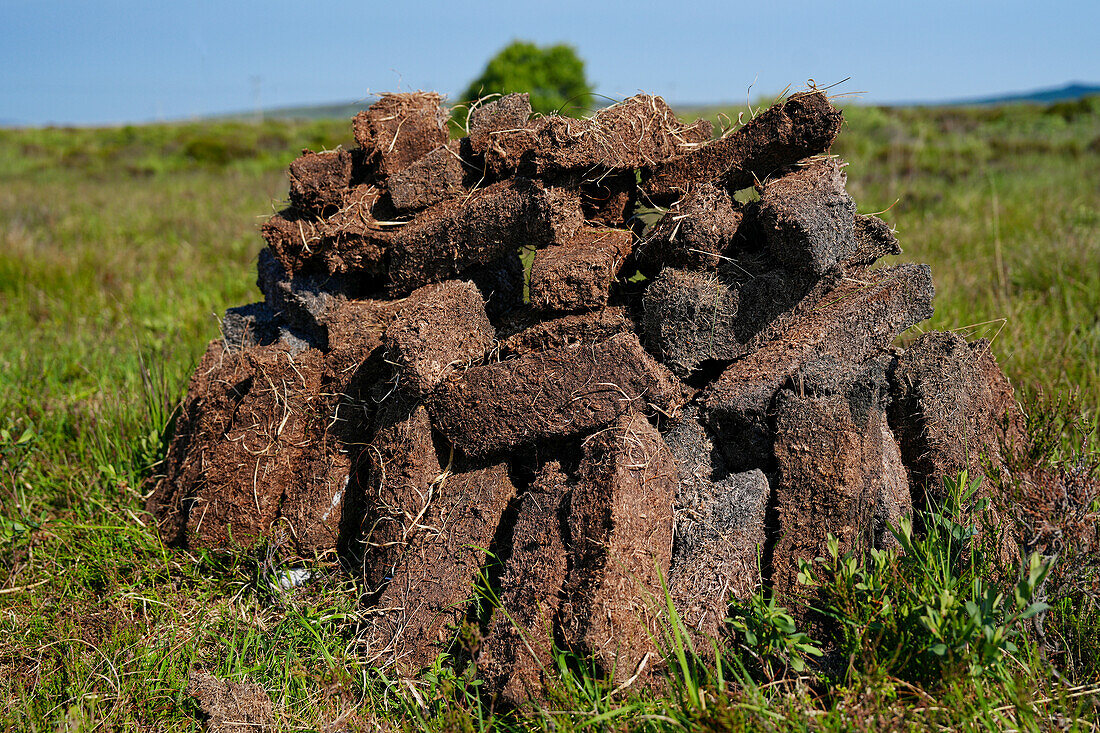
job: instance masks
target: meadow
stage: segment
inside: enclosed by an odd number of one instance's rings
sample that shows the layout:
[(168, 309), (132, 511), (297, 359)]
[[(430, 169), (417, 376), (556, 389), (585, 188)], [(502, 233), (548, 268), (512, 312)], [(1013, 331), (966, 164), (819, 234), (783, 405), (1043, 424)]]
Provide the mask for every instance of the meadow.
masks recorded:
[[(1095, 577), (1048, 614), (1049, 625), (1073, 648), (1055, 658), (1024, 636), (1010, 664), (997, 674), (945, 675), (920, 685), (873, 664), (825, 682), (808, 673), (769, 680), (735, 664), (728, 680), (698, 671), (686, 656), (667, 696), (629, 690), (616, 695), (583, 674), (565, 680), (554, 705), (537, 713), (499, 717), (464, 673), (440, 665), (416, 685), (376, 674), (357, 654), (357, 590), (335, 561), (318, 565), (315, 582), (288, 593), (274, 581), (290, 561), (275, 549), (260, 557), (195, 554), (163, 547), (142, 505), (143, 484), (164, 452), (172, 415), (190, 372), (226, 308), (259, 298), (254, 282), (259, 223), (286, 198), (285, 166), (302, 150), (352, 146), (349, 120), (200, 122), (96, 129), (0, 130), (0, 717), (7, 730), (200, 730), (198, 707), (183, 691), (192, 668), (261, 684), (272, 697), (280, 730), (369, 729), (376, 726), (443, 729), (722, 728), (733, 725), (781, 729), (991, 727), (1096, 729), (1100, 623)], [(1077, 451), (1082, 466), (1097, 457), (1096, 417), (1100, 406), (1100, 98), (1045, 106), (887, 109), (850, 105), (835, 152), (848, 161), (849, 189), (863, 213), (877, 213), (896, 227), (906, 261), (930, 263), (937, 287), (936, 314), (926, 327), (988, 338), (1036, 427), (1056, 436), (1043, 445), (1053, 463)], [(745, 109), (707, 109), (706, 114), (733, 120)]]

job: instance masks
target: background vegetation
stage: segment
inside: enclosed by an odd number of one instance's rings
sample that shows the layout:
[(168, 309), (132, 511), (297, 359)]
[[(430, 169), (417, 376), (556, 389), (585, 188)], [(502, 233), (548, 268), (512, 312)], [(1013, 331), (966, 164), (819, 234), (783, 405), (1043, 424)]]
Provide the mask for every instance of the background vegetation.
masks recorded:
[[(1017, 652), (997, 642), (994, 662), (971, 674), (949, 664), (929, 680), (889, 661), (866, 633), (848, 641), (855, 663), (825, 681), (793, 668), (804, 643), (765, 599), (742, 613), (745, 627), (772, 641), (767, 659), (730, 659), (721, 676), (703, 673), (682, 645), (667, 696), (628, 690), (612, 695), (594, 679), (571, 675), (543, 713), (499, 719), (468, 681), (443, 667), (414, 686), (380, 677), (358, 657), (356, 591), (334, 562), (319, 564), (314, 581), (295, 591), (281, 591), (275, 580), (291, 560), (274, 547), (263, 557), (215, 557), (165, 550), (141, 510), (142, 481), (163, 451), (164, 431), (191, 369), (225, 308), (257, 299), (253, 267), (261, 243), (256, 227), (286, 197), (285, 167), (300, 149), (352, 145), (348, 120), (201, 123), (102, 129), (0, 130), (0, 702), (0, 721), (15, 730), (199, 729), (197, 709), (182, 691), (190, 668), (258, 682), (272, 695), (281, 729), (336, 729), (386, 723), (412, 727), (653, 728), (749, 726), (785, 728), (919, 727), (1088, 727), (1100, 674), (1095, 576), (1072, 574), (1077, 591), (1052, 600), (1047, 632), (1068, 641), (1071, 659), (1055, 658), (1029, 641), (1030, 622), (1012, 621), (1014, 576), (987, 628), (1013, 634)], [(849, 188), (863, 212), (878, 212), (897, 227), (907, 260), (931, 263), (938, 290), (935, 316), (927, 327), (995, 338), (995, 351), (1039, 426), (1057, 437), (1046, 443), (1051, 461), (1090, 439), (1081, 467), (1097, 454), (1086, 428), (1100, 401), (1100, 99), (1077, 103), (973, 109), (885, 109), (851, 106), (836, 151), (849, 162)], [(916, 563), (922, 552), (845, 569), (838, 558), (815, 575), (837, 610), (890, 599), (917, 620), (924, 594), (872, 595), (885, 578), (910, 578), (909, 588), (955, 592), (957, 618), (967, 615), (975, 563), (968, 548), (933, 585)], [(898, 620), (890, 634), (925, 639)], [(971, 630), (959, 627), (964, 660)], [(731, 117), (748, 110), (705, 110)], [(666, 641), (678, 649), (674, 627)]]
[(514, 41), (495, 55), (480, 74), (460, 97), (460, 102), (470, 102), (489, 95), (528, 92), (534, 112), (545, 114), (556, 112), (573, 116), (580, 116), (590, 110), (593, 100), (593, 88), (586, 78), (584, 64), (571, 46), (564, 44), (541, 47), (529, 42)]

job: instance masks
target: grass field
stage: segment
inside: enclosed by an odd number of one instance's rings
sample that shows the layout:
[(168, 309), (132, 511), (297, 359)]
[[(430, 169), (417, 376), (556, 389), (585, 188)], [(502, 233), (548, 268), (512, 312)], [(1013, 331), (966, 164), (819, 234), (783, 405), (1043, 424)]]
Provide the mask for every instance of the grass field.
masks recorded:
[[(443, 667), (414, 687), (375, 675), (357, 655), (357, 592), (334, 563), (319, 566), (318, 581), (288, 594), (270, 581), (291, 558), (198, 556), (163, 548), (141, 510), (142, 481), (163, 452), (164, 429), (186, 379), (226, 307), (256, 300), (253, 266), (260, 244), (258, 225), (286, 195), (285, 167), (300, 149), (351, 145), (349, 121), (164, 124), (111, 129), (0, 130), (0, 720), (12, 730), (199, 730), (196, 705), (182, 692), (190, 668), (260, 683), (272, 697), (280, 730), (366, 728), (381, 724), (442, 729), (623, 727), (669, 729), (745, 724), (767, 728), (934, 727), (1089, 727), (1078, 715), (1097, 716), (1090, 685), (1100, 682), (1099, 647), (1081, 651), (1078, 665), (1058, 678), (1027, 644), (1007, 676), (954, 677), (920, 689), (886, 675), (852, 674), (837, 682), (804, 681), (769, 685), (681, 676), (681, 684), (665, 697), (629, 692), (613, 696), (590, 679), (573, 679), (548, 713), (497, 719), (466, 680)], [(876, 212), (896, 226), (907, 260), (930, 263), (939, 293), (930, 327), (994, 338), (997, 356), (1030, 408), (1062, 426), (1095, 418), (1100, 400), (1100, 98), (1069, 104), (973, 109), (886, 109), (851, 107), (835, 151), (848, 161), (849, 188), (863, 212)], [(1055, 610), (1051, 619), (1083, 639), (1100, 634), (1095, 591)], [(1061, 451), (1082, 439), (1065, 426)], [(1053, 415), (1051, 402), (1072, 403)]]

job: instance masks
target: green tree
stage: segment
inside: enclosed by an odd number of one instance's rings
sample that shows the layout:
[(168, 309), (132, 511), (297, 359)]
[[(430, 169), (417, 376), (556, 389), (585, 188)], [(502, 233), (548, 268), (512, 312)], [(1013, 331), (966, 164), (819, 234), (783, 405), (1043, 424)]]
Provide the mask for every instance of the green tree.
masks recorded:
[(586, 79), (583, 62), (571, 46), (564, 44), (541, 47), (526, 41), (514, 41), (494, 56), (479, 77), (473, 80), (460, 99), (467, 102), (495, 93), (529, 92), (533, 111), (545, 113), (556, 111), (566, 114), (580, 114), (589, 110), (592, 104), (592, 87)]

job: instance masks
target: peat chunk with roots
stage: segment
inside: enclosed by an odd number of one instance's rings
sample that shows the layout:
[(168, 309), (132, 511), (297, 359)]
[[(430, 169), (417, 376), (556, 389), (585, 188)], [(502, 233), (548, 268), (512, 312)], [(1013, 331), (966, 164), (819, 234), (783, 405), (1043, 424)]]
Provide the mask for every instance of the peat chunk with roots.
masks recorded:
[(463, 183), (466, 172), (466, 165), (460, 156), (457, 141), (435, 149), (400, 172), (390, 176), (385, 183), (395, 209), (400, 212), (417, 211), (464, 192)]
[(514, 526), (513, 545), (502, 576), (499, 595), (500, 608), (496, 609), (481, 649), (478, 665), (492, 690), (513, 704), (519, 704), (540, 693), (547, 674), (556, 669), (553, 654), (554, 622), (558, 612), (568, 567), (568, 560), (562, 534), (563, 503), (572, 484), (559, 463), (555, 461), (543, 466), (529, 489), (522, 497)]
[(532, 112), (528, 93), (511, 93), (482, 104), (477, 104), (470, 109), (468, 124), (468, 138), (470, 148), (474, 155), (483, 156), (490, 144), (492, 137), (496, 134), (514, 132), (525, 129)]
[(655, 362), (643, 349), (633, 333), (623, 333), (600, 343), (536, 352), (520, 358), (472, 368), (461, 375), (445, 381), (426, 400), (434, 425), (454, 446), (469, 456), (482, 456), (544, 440), (569, 438), (609, 426), (627, 411), (656, 409), (671, 414), (684, 402), (683, 386), (662, 366)]
[(384, 273), (386, 250), (393, 235), (392, 229), (375, 218), (374, 212), (379, 203), (380, 191), (374, 187), (362, 185), (353, 189), (341, 209), (324, 220), (294, 208), (286, 209), (271, 217), (260, 229), (275, 257), (292, 278), (302, 272), (322, 272), (330, 274), (355, 274), (359, 276), (379, 276)]
[(846, 264), (857, 266), (869, 266), (883, 256), (894, 255), (900, 255), (902, 251), (900, 245), (889, 224), (873, 215), (856, 215), (853, 232), (855, 240), (855, 247), (846, 260)]
[(448, 142), (447, 114), (441, 105), (442, 97), (436, 93), (416, 92), (396, 94), (384, 94), (372, 105), (354, 117), (353, 128), (355, 140), (364, 151), (369, 162), (385, 178), (398, 174), (432, 151)]
[(149, 501), (166, 541), (186, 541), (191, 548), (249, 549), (268, 541), (283, 542), (304, 555), (320, 554), (337, 546), (344, 500), (352, 472), (352, 460), (340, 442), (329, 437), (326, 429), (331, 401), (323, 384), (323, 354), (311, 348), (295, 356), (277, 344), (231, 353), (218, 341), (211, 343), (190, 384), (188, 395), (166, 462), (166, 472)]
[(376, 431), (365, 452), (367, 478), (364, 487), (365, 516), (361, 535), (364, 575), (368, 591), (373, 593), (382, 589), (409, 537), (416, 531), (417, 517), (423, 514), (443, 472), (433, 440), (431, 425), (426, 411), (418, 399), (397, 390), (383, 400), (377, 412)]
[(832, 106), (823, 91), (799, 92), (759, 114), (737, 130), (659, 166), (651, 177), (643, 182), (643, 190), (656, 201), (669, 201), (682, 197), (700, 183), (716, 181), (731, 191), (743, 189), (765, 179), (774, 172), (801, 159), (828, 151), (840, 128), (843, 119), (841, 112)]
[(668, 579), (669, 592), (687, 629), (703, 638), (705, 648), (718, 634), (726, 619), (730, 597), (745, 599), (761, 585), (758, 556), (765, 542), (765, 513), (770, 490), (766, 477), (758, 470), (716, 478), (725, 468), (704, 425), (700, 422), (695, 408), (687, 408), (663, 438), (676, 460), (679, 483), (675, 502), (673, 556)]
[(573, 311), (600, 308), (607, 304), (611, 286), (631, 251), (633, 234), (625, 230), (584, 228), (566, 242), (538, 250), (535, 254), (530, 277), (530, 301), (533, 307), (546, 311)]
[(494, 341), (495, 332), (487, 316), (480, 291), (472, 282), (454, 280), (418, 289), (412, 293), (385, 332), (383, 341), (393, 362), (397, 364), (402, 381), (420, 393), (427, 393), (451, 372), (480, 362)]
[(319, 214), (342, 207), (351, 185), (353, 164), (351, 154), (343, 149), (318, 153), (308, 151), (291, 163), (288, 170), (290, 184), (289, 195), (291, 203), (298, 209)]
[(914, 484), (938, 500), (943, 500), (944, 480), (955, 478), (965, 469), (973, 479), (985, 475), (988, 466), (1001, 471), (1006, 461), (1001, 449), (1022, 450), (1026, 439), (1022, 413), (1015, 399), (1013, 389), (996, 362), (988, 341), (983, 339), (970, 343), (952, 332), (928, 332), (912, 343), (899, 358), (892, 376), (893, 404), (890, 411), (890, 423), (899, 439), (903, 459), (911, 472)]
[(745, 353), (748, 348), (737, 336), (739, 292), (723, 283), (712, 273), (666, 268), (646, 290), (643, 299), (643, 322), (646, 345), (675, 373), (682, 378), (687, 378), (702, 364), (708, 360), (731, 361)]
[(716, 270), (729, 255), (746, 244), (743, 222), (744, 212), (725, 189), (715, 184), (705, 183), (695, 188), (689, 196), (674, 205), (657, 223), (637, 248), (636, 255), (641, 266), (648, 272), (658, 272), (662, 266), (702, 270)]
[[(772, 586), (786, 600), (799, 595), (798, 560), (812, 562), (815, 557), (828, 557), (827, 539), (830, 534), (837, 538), (841, 555), (850, 551), (858, 556), (876, 544), (876, 516), (888, 511), (900, 516), (906, 502), (901, 492), (908, 486), (904, 468), (896, 458), (896, 445), (885, 421), (885, 404), (888, 391), (885, 368), (889, 358), (877, 358), (855, 367), (821, 361), (803, 370), (776, 396), (774, 449), (777, 475), (776, 498), (780, 533), (772, 560)], [(895, 504), (891, 507), (882, 507), (884, 495)]]
[(571, 562), (559, 615), (563, 636), (576, 653), (594, 658), (619, 685), (636, 674), (647, 674), (661, 667), (662, 660), (653, 640), (660, 637), (661, 624), (668, 622), (662, 577), (667, 577), (670, 566), (673, 528), (672, 511), (678, 484), (675, 460), (659, 434), (644, 417), (631, 412), (620, 417), (611, 427), (587, 439), (576, 485), (570, 496), (568, 520)]
[(616, 335), (632, 331), (634, 327), (625, 309), (621, 307), (609, 307), (598, 310), (562, 316), (544, 321), (539, 315), (529, 311), (518, 314), (504, 325), (500, 333), (500, 355), (504, 358), (529, 354), (534, 352), (596, 344), (607, 340)]
[(839, 162), (833, 158), (813, 162), (765, 184), (759, 207), (759, 225), (763, 229), (768, 248), (774, 257), (791, 271), (805, 271), (818, 278), (851, 256), (855, 249), (854, 225), (856, 210), (855, 203), (845, 190), (846, 177)]
[(411, 674), (430, 665), (439, 654), (447, 650), (465, 616), (474, 584), (488, 559), (487, 553), (505, 511), (514, 497), (516, 490), (509, 477), (507, 464), (501, 463), (465, 472), (441, 475), (422, 499), (419, 511), (407, 518), (408, 533), (399, 538), (389, 578), (377, 601), (375, 613), (370, 617), (367, 636), (372, 660), (380, 666), (392, 665), (402, 674)]
[(208, 674), (191, 671), (188, 676), (188, 682), (185, 692), (197, 702), (199, 707), (207, 717), (205, 730), (209, 733), (246, 733), (276, 729), (272, 702), (263, 687), (254, 683), (223, 680)]
[(324, 323), (327, 313), (341, 306), (349, 296), (356, 293), (355, 277), (345, 275), (331, 275), (325, 272), (303, 273), (291, 278), (269, 248), (265, 248), (259, 253), (257, 267), (257, 286), (265, 297), (266, 307), (274, 313), (280, 323), (297, 332), (306, 335), (311, 343), (322, 350), (327, 350), (329, 346), (328, 330)]
[(389, 274), (391, 291), (396, 295), (406, 294), (426, 284), (454, 278), (472, 267), (487, 264), (523, 247), (539, 247), (548, 245), (572, 235), (582, 222), (579, 196), (575, 193), (546, 189), (526, 179), (514, 179), (473, 191), (470, 195), (444, 201), (423, 211), (398, 231), (389, 250), (390, 257)]
[(637, 202), (637, 186), (636, 175), (633, 169), (622, 173), (598, 175), (591, 179), (584, 180), (581, 185), (581, 194), (585, 220), (592, 224), (610, 227), (627, 227), (633, 218)]
[(542, 178), (595, 171), (616, 172), (652, 167), (694, 149), (711, 137), (711, 124), (702, 120), (690, 125), (681, 123), (663, 98), (640, 94), (603, 109), (588, 119), (577, 119), (555, 115), (546, 116), (530, 123), (524, 128), (491, 136), (486, 152), (487, 167), (493, 175), (501, 177), (517, 173)]

